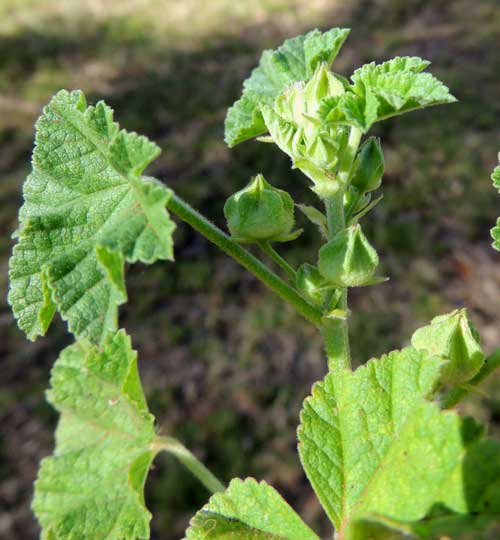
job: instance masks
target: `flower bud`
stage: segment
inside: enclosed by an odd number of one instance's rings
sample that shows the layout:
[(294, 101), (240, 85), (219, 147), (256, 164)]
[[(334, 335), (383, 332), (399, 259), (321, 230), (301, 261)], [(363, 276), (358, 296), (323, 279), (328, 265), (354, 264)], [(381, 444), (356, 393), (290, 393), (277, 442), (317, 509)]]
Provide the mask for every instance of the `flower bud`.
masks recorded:
[(286, 241), (295, 237), (292, 231), (294, 223), (294, 203), (291, 197), (287, 192), (273, 187), (259, 174), (251, 180), (245, 188), (232, 195), (225, 203), (224, 212), (231, 235), (240, 241), (248, 242), (271, 241)]
[(384, 170), (384, 159), (380, 143), (378, 138), (370, 137), (364, 144), (358, 154), (353, 167), (353, 174), (351, 180), (351, 184), (362, 194), (375, 190), (380, 186)]
[(450, 313), (434, 318), (429, 325), (419, 329), (412, 335), (411, 344), (418, 350), (426, 350), (429, 354), (445, 357), (448, 361), (443, 370), (442, 379), (445, 383), (454, 384), (462, 384), (471, 379), (479, 370), (484, 362), (484, 354), (480, 345), (478, 333), (469, 320), (465, 309), (458, 309)]
[(368, 285), (378, 281), (373, 275), (379, 261), (377, 253), (369, 243), (358, 224), (342, 231), (336, 235), (325, 245), (319, 250), (319, 261), (318, 268), (323, 277), (330, 283), (338, 287), (350, 287)]
[(332, 288), (320, 273), (316, 267), (304, 262), (297, 271), (296, 282), (297, 289), (304, 298), (316, 305), (321, 305), (325, 302), (328, 295)]

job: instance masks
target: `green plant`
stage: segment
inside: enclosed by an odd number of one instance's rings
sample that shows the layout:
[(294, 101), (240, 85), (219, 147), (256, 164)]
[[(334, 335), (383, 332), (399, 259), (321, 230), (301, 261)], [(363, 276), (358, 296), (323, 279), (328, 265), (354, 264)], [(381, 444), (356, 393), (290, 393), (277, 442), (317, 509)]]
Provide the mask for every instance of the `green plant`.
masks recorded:
[[(118, 328), (118, 306), (126, 301), (125, 263), (171, 260), (174, 225), (168, 212), (182, 219), (246, 268), (319, 329), (324, 338), (329, 372), (305, 401), (298, 431), (299, 453), (305, 471), (340, 540), (493, 538), (500, 518), (500, 443), (485, 437), (481, 426), (449, 409), (500, 364), (500, 349), (486, 357), (464, 309), (439, 317), (413, 335), (412, 346), (372, 360), (352, 372), (348, 334), (348, 288), (373, 285), (386, 279), (374, 275), (380, 259), (358, 223), (382, 198), (371, 195), (381, 184), (385, 164), (379, 140), (363, 137), (374, 123), (412, 110), (456, 101), (445, 86), (425, 70), (429, 63), (416, 57), (396, 58), (379, 65), (373, 63), (356, 70), (349, 81), (329, 69), (349, 33), (343, 28), (322, 33), (317, 30), (286, 41), (278, 50), (264, 52), (260, 64), (244, 84), (243, 95), (227, 113), (225, 138), (230, 147), (252, 138), (277, 145), (305, 175), (324, 209), (294, 203), (288, 193), (274, 188), (260, 175), (228, 200), (224, 209), (232, 236), (226, 235), (160, 182), (142, 173), (160, 149), (142, 136), (121, 130), (113, 121), (111, 109), (102, 102), (89, 107), (82, 92), (61, 91), (49, 102), (37, 124), (33, 169), (24, 186), (24, 202), (10, 266), (10, 303), (19, 324), (31, 340), (45, 334), (57, 311), (77, 340), (63, 351), (53, 367), (48, 399), (60, 413), (54, 455), (43, 461), (35, 487), (34, 509), (46, 540), (131, 540), (149, 538), (149, 514), (144, 503), (144, 482), (155, 455), (163, 450), (173, 453), (215, 495), (191, 520), (186, 539), (249, 539), (312, 540), (318, 538), (270, 485), (250, 479), (233, 479), (226, 489), (178, 440), (157, 435), (142, 389), (129, 336)], [(275, 241), (294, 241), (294, 205), (314, 224), (323, 240), (316, 265), (306, 262), (296, 270), (271, 246)], [(240, 244), (253, 242), (272, 260), (283, 278)], [(493, 232), (497, 249), (500, 236), (496, 227)], [(498, 169), (493, 180), (500, 187)]]

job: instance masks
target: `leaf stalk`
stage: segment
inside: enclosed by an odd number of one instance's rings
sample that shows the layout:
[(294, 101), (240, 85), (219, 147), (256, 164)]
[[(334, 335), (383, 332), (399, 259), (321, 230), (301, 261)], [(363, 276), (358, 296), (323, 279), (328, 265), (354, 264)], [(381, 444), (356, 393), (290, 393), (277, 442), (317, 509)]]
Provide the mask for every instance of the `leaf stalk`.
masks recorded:
[(276, 264), (289, 276), (293, 283), (297, 282), (296, 281), (296, 272), (292, 266), (275, 250), (269, 242), (259, 242), (259, 248)]
[(214, 493), (225, 491), (226, 488), (204, 464), (196, 458), (196, 456), (191, 452), (175, 438), (167, 437), (157, 437), (153, 443), (153, 450), (157, 452), (162, 451), (166, 451), (172, 454), (211, 492)]

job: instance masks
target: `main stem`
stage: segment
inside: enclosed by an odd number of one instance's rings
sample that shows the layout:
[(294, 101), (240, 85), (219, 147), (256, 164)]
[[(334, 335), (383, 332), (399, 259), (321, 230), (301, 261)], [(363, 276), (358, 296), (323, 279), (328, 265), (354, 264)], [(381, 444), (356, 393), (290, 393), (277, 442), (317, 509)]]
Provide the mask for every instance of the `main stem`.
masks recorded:
[[(351, 363), (347, 320), (341, 319), (330, 319), (325, 316), (321, 329), (327, 355), (328, 367), (330, 371), (335, 371), (341, 369), (350, 368)], [(329, 231), (330, 238), (338, 232), (342, 231), (345, 227), (343, 196), (343, 192), (339, 190), (338, 194), (332, 196), (325, 200)], [(347, 310), (347, 289), (343, 289), (337, 307), (343, 310)]]
[(174, 214), (204, 236), (254, 275), (280, 297), (291, 305), (303, 316), (316, 326), (320, 327), (322, 322), (322, 314), (321, 310), (310, 304), (295, 290), (259, 260), (198, 212), (174, 193), (167, 204), (167, 208)]
[[(350, 178), (353, 164), (362, 136), (361, 130), (353, 127), (350, 132), (347, 146), (340, 165), (337, 177), (341, 187), (337, 192), (324, 199), (327, 217), (329, 237), (331, 238), (346, 227), (344, 211), (344, 190)], [(351, 361), (347, 320), (341, 319), (324, 319), (321, 329), (327, 355), (329, 371), (335, 371), (341, 369), (350, 369)], [(348, 290), (343, 288), (337, 307), (347, 312), (348, 296)]]
[(224, 491), (226, 488), (203, 463), (198, 460), (189, 450), (176, 439), (169, 437), (157, 437), (154, 442), (154, 451), (159, 451), (163, 450), (168, 452), (175, 456), (207, 489), (213, 493)]

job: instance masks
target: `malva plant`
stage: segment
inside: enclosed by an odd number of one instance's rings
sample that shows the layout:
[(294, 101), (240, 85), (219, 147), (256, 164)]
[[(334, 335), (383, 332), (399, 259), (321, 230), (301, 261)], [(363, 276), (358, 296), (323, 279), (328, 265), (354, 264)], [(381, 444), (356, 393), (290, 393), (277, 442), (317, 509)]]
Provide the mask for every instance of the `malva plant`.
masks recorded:
[[(37, 123), (32, 171), (24, 186), (24, 202), (10, 266), (10, 303), (19, 325), (32, 340), (46, 333), (56, 312), (65, 320), (76, 342), (63, 351), (53, 367), (48, 399), (60, 414), (54, 454), (42, 461), (32, 503), (45, 540), (136, 540), (149, 538), (150, 515), (144, 504), (144, 484), (153, 460), (161, 450), (173, 453), (214, 495), (192, 519), (185, 535), (188, 540), (318, 540), (317, 536), (269, 484), (251, 479), (233, 479), (227, 488), (177, 440), (158, 435), (143, 393), (130, 337), (118, 325), (118, 307), (126, 301), (125, 268), (127, 263), (173, 260), (173, 224), (170, 213), (185, 222), (237, 261), (316, 327), (324, 339), (329, 372), (304, 402), (298, 429), (298, 449), (303, 468), (334, 528), (335, 540), (382, 540), (391, 539), (454, 540), (498, 538), (500, 518), (500, 443), (484, 436), (484, 429), (469, 418), (462, 418), (453, 407), (500, 364), (500, 349), (487, 356), (464, 308), (441, 316), (414, 333), (409, 347), (391, 352), (352, 371), (348, 335), (348, 291), (350, 287), (372, 286), (386, 279), (377, 273), (379, 258), (359, 222), (382, 198), (375, 195), (383, 182), (384, 160), (379, 139), (365, 136), (374, 123), (409, 111), (456, 101), (445, 86), (425, 70), (430, 63), (417, 57), (398, 57), (381, 64), (370, 63), (356, 70), (349, 80), (331, 70), (331, 66), (350, 31), (336, 28), (323, 33), (317, 30), (284, 42), (277, 50), (264, 52), (259, 65), (244, 83), (242, 97), (227, 111), (225, 138), (230, 147), (250, 139), (276, 144), (305, 175), (305, 183), (317, 194), (318, 206), (299, 204), (259, 173), (223, 206), (230, 235), (221, 231), (159, 181), (142, 173), (161, 150), (146, 138), (119, 129), (106, 103), (88, 106), (82, 91), (59, 91), (47, 105)], [(302, 232), (295, 228), (295, 212), (302, 212), (317, 230), (322, 243), (317, 258), (294, 269), (276, 250), (276, 244), (293, 241)], [(276, 272), (246, 249), (252, 243), (274, 264)], [(494, 246), (500, 250), (500, 220), (493, 232)], [(500, 190), (500, 167), (492, 177)]]

